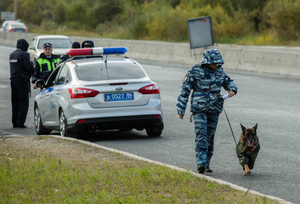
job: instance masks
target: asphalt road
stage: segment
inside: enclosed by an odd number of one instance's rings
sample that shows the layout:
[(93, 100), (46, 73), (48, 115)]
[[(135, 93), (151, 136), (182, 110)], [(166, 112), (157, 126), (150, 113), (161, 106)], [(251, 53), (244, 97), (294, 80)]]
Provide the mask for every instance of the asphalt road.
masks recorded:
[[(278, 197), (294, 203), (300, 203), (299, 189), (300, 185), (299, 169), (300, 163), (299, 133), (300, 109), (299, 103), (300, 99), (300, 79), (290, 78), (274, 75), (270, 75), (246, 72), (225, 71), (234, 80), (239, 89), (235, 97), (227, 99), (224, 106), (229, 118), (236, 141), (241, 133), (240, 123), (247, 127), (252, 127), (258, 122), (258, 133), (261, 145), (261, 149), (251, 175), (245, 176), (236, 156), (234, 139), (224, 112), (220, 116), (218, 127), (215, 138), (215, 150), (211, 163), (211, 167), (214, 172), (210, 175), (215, 178), (224, 180), (247, 188), (251, 185), (251, 189), (261, 193)], [(180, 89), (181, 83), (188, 68), (151, 62), (140, 61), (152, 79), (158, 83), (161, 92), (164, 115), (165, 128), (161, 137), (157, 138), (147, 138), (145, 131), (132, 131), (128, 132), (108, 131), (90, 135), (84, 139), (105, 146), (128, 152), (157, 161), (196, 171), (194, 149), (194, 124), (189, 122), (190, 114), (188, 110), (183, 121), (178, 118), (175, 105)], [(13, 129), (11, 123), (11, 114), (8, 57), (14, 48), (0, 46), (0, 108), (1, 112), (0, 123), (0, 131), (5, 135), (12, 134), (35, 135), (33, 124), (33, 109), (32, 102), (29, 111), (27, 121), (28, 129)], [(38, 90), (33, 90), (31, 102)]]

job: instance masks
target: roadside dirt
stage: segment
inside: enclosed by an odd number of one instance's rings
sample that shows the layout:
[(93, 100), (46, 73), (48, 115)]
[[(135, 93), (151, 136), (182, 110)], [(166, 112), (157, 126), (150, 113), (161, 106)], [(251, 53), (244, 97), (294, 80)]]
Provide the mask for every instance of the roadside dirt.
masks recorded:
[(132, 166), (132, 164), (138, 162), (131, 158), (100, 148), (94, 147), (74, 141), (66, 140), (62, 138), (58, 138), (47, 136), (11, 136), (4, 139), (0, 138), (0, 151), (5, 154), (9, 155), (14, 154), (25, 156), (31, 154), (37, 155), (42, 153), (50, 155), (70, 162), (75, 161), (80, 161), (85, 162), (93, 160), (97, 160), (104, 163), (112, 161), (115, 165), (126, 162), (130, 162)]

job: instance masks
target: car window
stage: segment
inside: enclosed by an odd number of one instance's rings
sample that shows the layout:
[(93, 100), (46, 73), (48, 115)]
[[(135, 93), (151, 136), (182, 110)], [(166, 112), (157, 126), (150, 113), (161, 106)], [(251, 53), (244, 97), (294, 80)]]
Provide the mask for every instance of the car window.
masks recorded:
[(95, 64), (89, 65), (87, 64), (79, 66), (75, 68), (76, 73), (79, 80), (88, 81), (110, 80), (125, 79), (138, 79), (146, 77), (145, 73), (137, 64), (129, 63), (112, 63), (108, 62), (107, 66), (107, 70), (104, 64), (98, 65), (100, 64)]
[(35, 47), (36, 43), (36, 39), (33, 39), (30, 44), (30, 47)]
[(50, 74), (49, 78), (48, 78), (46, 83), (45, 86), (47, 88), (54, 85), (56, 81), (56, 78), (58, 74), (60, 69), (61, 69), (61, 66), (59, 66)]
[(65, 65), (62, 69), (58, 76), (55, 84), (58, 85), (62, 84), (67, 83), (71, 80), (70, 79), (69, 69), (67, 65)]
[(43, 49), (43, 45), (46, 43), (51, 43), (53, 48), (53, 49), (58, 48), (64, 48), (62, 49), (70, 48), (72, 47), (72, 43), (69, 39), (61, 38), (49, 38), (45, 39), (40, 39), (38, 45), (38, 49)]
[(26, 28), (25, 24), (21, 23), (11, 23), (10, 26), (11, 24), (11, 28), (22, 28), (26, 29), (27, 27)]
[(69, 71), (66, 77), (65, 83), (67, 84), (67, 83), (71, 82), (72, 78), (70, 72), (71, 71)]
[(5, 26), (5, 30), (8, 30), (9, 26), (9, 24), (8, 22)]

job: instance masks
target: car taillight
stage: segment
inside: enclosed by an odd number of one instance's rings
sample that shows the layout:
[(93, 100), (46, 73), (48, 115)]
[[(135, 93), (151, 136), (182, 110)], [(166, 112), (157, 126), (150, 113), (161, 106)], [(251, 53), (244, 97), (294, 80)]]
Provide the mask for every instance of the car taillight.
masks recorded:
[(9, 29), (9, 32), (13, 32), (13, 29)]
[(99, 93), (98, 91), (90, 89), (80, 88), (69, 88), (68, 90), (70, 94), (71, 99), (81, 98), (94, 97)]
[(25, 32), (28, 32), (28, 29), (26, 29)]
[(159, 94), (160, 92), (158, 87), (157, 84), (152, 84), (150, 85), (149, 85), (139, 89), (139, 92), (143, 94)]

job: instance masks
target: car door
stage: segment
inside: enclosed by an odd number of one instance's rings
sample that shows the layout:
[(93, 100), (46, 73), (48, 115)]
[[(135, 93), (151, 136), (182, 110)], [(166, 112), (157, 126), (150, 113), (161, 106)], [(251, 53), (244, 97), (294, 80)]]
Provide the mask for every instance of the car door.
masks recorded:
[(65, 105), (66, 100), (64, 98), (64, 94), (63, 96), (62, 92), (66, 92), (67, 86), (71, 80), (70, 79), (69, 68), (67, 65), (63, 65), (65, 66), (62, 66), (60, 71), (57, 76), (55, 80), (55, 84), (53, 87), (53, 92), (50, 94), (49, 99), (50, 105), (52, 110), (50, 116), (51, 116), (50, 120), (52, 121), (55, 126), (59, 126), (59, 108), (64, 107), (65, 107), (66, 103)]
[(39, 93), (38, 94), (38, 104), (42, 118), (43, 122), (45, 126), (53, 126), (57, 125), (55, 120), (52, 118), (54, 118), (53, 113), (54, 115), (55, 107), (57, 107), (53, 105), (51, 98), (53, 98), (53, 95), (55, 95), (55, 87), (56, 79), (60, 70), (60, 67), (59, 67), (55, 69), (49, 77), (45, 85), (45, 89), (44, 89)]

